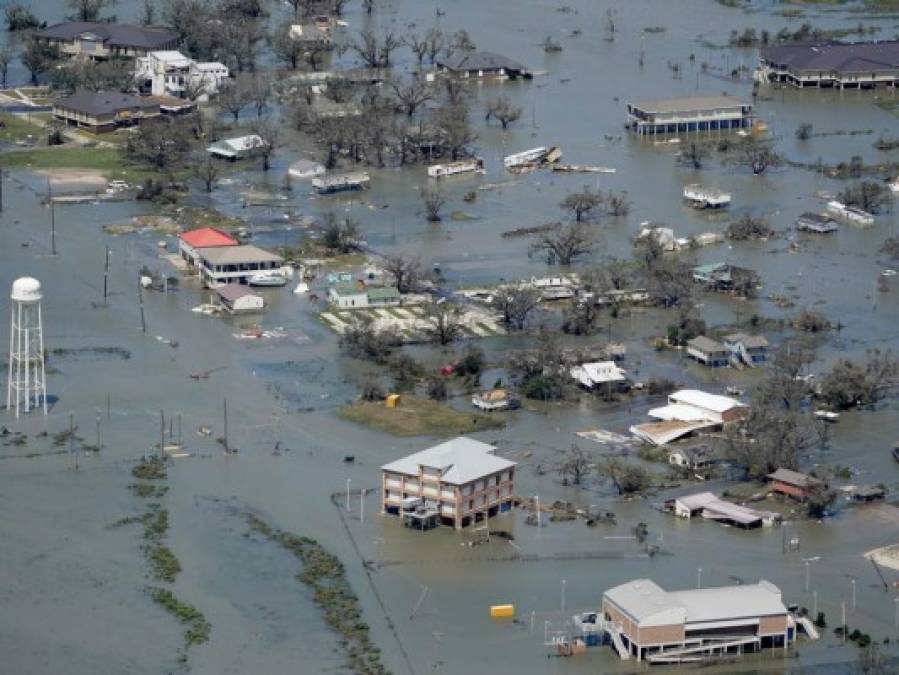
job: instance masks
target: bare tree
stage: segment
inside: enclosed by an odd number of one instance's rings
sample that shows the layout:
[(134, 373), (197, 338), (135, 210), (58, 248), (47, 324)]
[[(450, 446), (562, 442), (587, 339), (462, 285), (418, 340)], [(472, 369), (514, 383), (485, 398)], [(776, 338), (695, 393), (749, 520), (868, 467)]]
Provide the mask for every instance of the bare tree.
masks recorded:
[(707, 144), (697, 141), (691, 141), (681, 149), (678, 155), (678, 162), (689, 166), (696, 170), (702, 169), (705, 161), (709, 155), (709, 150)]
[(193, 165), (193, 170), (194, 176), (203, 182), (205, 191), (211, 193), (219, 176), (220, 172), (217, 161), (208, 153), (204, 153), (204, 156), (198, 157)]
[(366, 14), (371, 15), (377, 3), (377, 0), (363, 0), (362, 4), (366, 12)]
[(751, 214), (745, 214), (729, 224), (726, 231), (726, 236), (733, 240), (743, 240), (766, 239), (772, 236), (774, 232), (766, 218), (754, 216)]
[(112, 0), (66, 0), (66, 6), (74, 11), (73, 20), (81, 22), (95, 22), (100, 20), (100, 13), (106, 7), (113, 4)]
[(403, 39), (403, 43), (411, 50), (416, 57), (419, 68), (421, 67), (428, 52), (428, 34), (421, 35), (414, 30), (414, 27), (410, 26), (409, 31)]
[(447, 103), (451, 106), (464, 105), (467, 95), (466, 84), (464, 80), (460, 78), (451, 78), (443, 78), (443, 85)]
[(253, 130), (258, 137), (254, 148), (262, 160), (264, 171), (269, 171), (272, 159), (279, 143), (280, 135), (279, 128), (276, 123), (269, 120), (259, 120), (253, 126)]
[(435, 301), (425, 305), (424, 319), (429, 325), (427, 332), (431, 340), (441, 345), (447, 345), (459, 338), (463, 332), (463, 324), (464, 310), (456, 303), (445, 301)]
[(261, 117), (263, 112), (271, 100), (272, 94), (272, 83), (269, 74), (258, 70), (247, 78), (247, 97), (254, 107), (256, 111), (257, 118)]
[(160, 173), (165, 173), (170, 181), (175, 171), (182, 167), (192, 150), (192, 134), (186, 122), (181, 119), (162, 118), (143, 122), (133, 133), (128, 135), (123, 149), (125, 157), (130, 161)]
[(749, 167), (754, 175), (762, 175), (770, 166), (777, 166), (780, 162), (780, 155), (767, 143), (761, 142), (750, 135), (740, 143), (738, 150), (737, 163)]
[(224, 110), (231, 114), (235, 123), (239, 122), (239, 117), (243, 109), (250, 102), (250, 95), (246, 83), (245, 78), (239, 77), (234, 79), (225, 81), (218, 89), (217, 98), (218, 105)]
[(585, 187), (582, 191), (568, 194), (559, 204), (560, 208), (571, 212), (575, 217), (575, 222), (582, 222), (585, 216), (601, 205), (604, 200), (603, 196), (599, 191), (595, 191)]
[(620, 217), (625, 216), (629, 213), (630, 207), (630, 203), (626, 196), (627, 192), (616, 193), (610, 191), (606, 197), (606, 207), (609, 215), (615, 217)]
[(351, 46), (369, 68), (388, 68), (391, 64), (390, 59), (392, 54), (403, 42), (391, 31), (387, 31), (380, 40), (375, 32), (369, 29), (365, 29), (360, 33), (359, 40)]
[(340, 254), (346, 254), (358, 249), (360, 237), (359, 224), (348, 216), (341, 223), (334, 212), (327, 212), (323, 218), (323, 242), (326, 247)]
[(445, 204), (446, 198), (442, 189), (438, 186), (425, 185), (420, 191), (421, 197), (425, 210), (426, 219), (430, 222), (435, 223), (441, 221), (440, 211)]
[(444, 33), (436, 28), (430, 28), (426, 34), (427, 47), (426, 51), (430, 64), (434, 66), (437, 57), (444, 48), (446, 41)]
[(477, 136), (472, 130), (469, 123), (467, 107), (463, 104), (445, 106), (436, 110), (433, 118), (434, 122), (442, 133), (442, 140), (445, 145), (445, 149), (450, 155), (451, 159), (456, 160), (471, 154), (470, 146), (477, 140)]
[(151, 26), (156, 24), (156, 8), (153, 0), (143, 0), (142, 7), (142, 12), (140, 21), (142, 25)]
[(580, 486), (593, 469), (593, 462), (590, 456), (586, 453), (574, 442), (569, 449), (563, 456), (557, 465), (556, 469), (562, 480), (562, 484), (566, 486), (571, 485)]
[(899, 363), (890, 350), (871, 349), (867, 351), (864, 361), (859, 362), (844, 358), (838, 361), (820, 382), (820, 396), (829, 405), (842, 411), (857, 406), (873, 405), (883, 398), (889, 389), (894, 388), (899, 384)]
[(402, 293), (412, 292), (417, 286), (421, 275), (421, 266), (419, 258), (398, 254), (387, 258), (384, 263), (384, 268), (392, 277), (397, 288)]
[(497, 290), (493, 295), (492, 306), (501, 313), (503, 323), (507, 329), (523, 330), (528, 317), (541, 301), (539, 293), (528, 287), (515, 286), (517, 287), (504, 287)]
[(522, 108), (513, 105), (508, 97), (501, 96), (488, 102), (486, 109), (485, 121), (489, 122), (491, 118), (495, 119), (500, 122), (503, 129), (507, 129), (509, 125), (520, 119), (522, 114)]
[(425, 82), (418, 79), (413, 79), (407, 84), (395, 81), (390, 81), (390, 86), (394, 93), (399, 104), (406, 116), (411, 118), (419, 108), (428, 101), (433, 99), (433, 89)]
[(558, 263), (563, 266), (568, 266), (577, 258), (588, 254), (593, 250), (595, 243), (595, 238), (593, 234), (587, 227), (580, 223), (575, 223), (568, 225), (558, 224), (552, 228), (535, 236), (530, 248), (531, 252), (540, 252), (545, 254), (548, 264)]
[(12, 58), (12, 54), (8, 47), (0, 48), (0, 88), (6, 89), (9, 66)]
[(647, 291), (654, 302), (665, 307), (684, 306), (690, 304), (694, 290), (690, 266), (685, 262), (674, 258), (662, 256), (654, 259), (647, 269)]
[(599, 474), (611, 480), (619, 495), (626, 495), (640, 492), (649, 487), (651, 480), (647, 471), (638, 465), (627, 463), (617, 458), (610, 458), (604, 462), (600, 463), (597, 468)]
[(873, 214), (878, 214), (890, 204), (890, 196), (889, 191), (884, 185), (871, 181), (862, 181), (848, 187), (839, 193), (838, 199), (848, 205), (857, 207)]
[(305, 47), (302, 42), (294, 38), (291, 32), (291, 27), (287, 22), (278, 27), (272, 36), (270, 42), (274, 53), (278, 59), (284, 62), (293, 70), (297, 69), (300, 61), (303, 57)]

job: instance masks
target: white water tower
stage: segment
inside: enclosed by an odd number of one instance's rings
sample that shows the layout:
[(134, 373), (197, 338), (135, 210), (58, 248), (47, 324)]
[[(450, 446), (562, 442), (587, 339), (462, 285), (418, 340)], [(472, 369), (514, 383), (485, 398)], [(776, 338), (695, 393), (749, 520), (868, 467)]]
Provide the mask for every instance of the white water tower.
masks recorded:
[(11, 294), (11, 319), (7, 406), (8, 412), (14, 409), (17, 419), (22, 409), (26, 413), (39, 407), (47, 414), (41, 303), (42, 295), (40, 281), (30, 277), (22, 277), (13, 282)]

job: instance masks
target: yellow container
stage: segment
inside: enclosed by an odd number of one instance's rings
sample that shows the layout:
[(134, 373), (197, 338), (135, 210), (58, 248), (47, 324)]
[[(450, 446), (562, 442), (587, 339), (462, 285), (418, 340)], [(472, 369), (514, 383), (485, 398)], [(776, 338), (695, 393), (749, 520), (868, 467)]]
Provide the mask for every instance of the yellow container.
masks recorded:
[(513, 604), (505, 604), (503, 605), (494, 605), (490, 607), (490, 614), (491, 618), (513, 618), (515, 614), (515, 608)]
[(399, 406), (400, 400), (400, 394), (391, 394), (386, 397), (385, 406), (388, 408), (395, 408)]

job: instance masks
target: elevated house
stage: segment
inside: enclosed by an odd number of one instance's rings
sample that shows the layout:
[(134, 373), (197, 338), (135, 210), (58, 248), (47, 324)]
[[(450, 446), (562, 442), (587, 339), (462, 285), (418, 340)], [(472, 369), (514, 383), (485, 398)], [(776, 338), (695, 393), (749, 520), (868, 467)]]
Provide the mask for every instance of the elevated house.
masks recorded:
[(899, 83), (899, 40), (849, 43), (835, 41), (771, 45), (762, 48), (756, 78), (761, 81), (782, 83), (801, 88), (873, 89), (879, 87), (895, 88)]
[(766, 362), (768, 358), (768, 350), (769, 344), (766, 338), (760, 335), (749, 335), (742, 333), (735, 333), (723, 337), (723, 345), (729, 350), (732, 363), (753, 367), (757, 366)]
[(494, 446), (466, 437), (459, 437), (382, 466), (381, 497), (381, 512), (402, 517), (405, 506), (412, 504), (424, 511), (423, 516), (434, 512), (442, 523), (460, 529), (480, 520), (512, 509), (514, 496), (514, 476), (516, 463), (498, 456)]
[(327, 49), (331, 47), (332, 43), (332, 37), (330, 23), (326, 21), (313, 21), (311, 22), (291, 25), (288, 34), (290, 38), (304, 46), (307, 50), (316, 49)]
[(143, 57), (153, 51), (176, 49), (178, 44), (178, 36), (175, 32), (160, 28), (120, 23), (71, 21), (53, 25), (34, 33), (32, 39), (57, 48), (63, 56), (87, 58), (93, 60), (101, 60), (111, 58), (124, 58)]
[(85, 129), (95, 133), (111, 132), (120, 127), (135, 126), (149, 119), (158, 118), (161, 114), (159, 103), (151, 99), (118, 92), (92, 91), (80, 89), (70, 95), (55, 99), (53, 103), (53, 116), (67, 125)]
[(668, 452), (668, 460), (669, 464), (695, 471), (708, 469), (720, 462), (720, 459), (709, 446), (694, 446), (692, 447), (682, 447), (673, 449)]
[(178, 238), (179, 242), (179, 255), (191, 266), (197, 266), (200, 258), (198, 249), (207, 249), (238, 246), (240, 243), (237, 239), (217, 228), (209, 227), (204, 227), (181, 233)]
[(652, 663), (675, 663), (717, 655), (735, 655), (771, 647), (786, 648), (795, 637), (795, 626), (782, 600), (780, 588), (764, 580), (757, 583), (679, 591), (665, 591), (650, 579), (637, 579), (607, 590), (602, 597), (602, 614), (612, 636), (612, 641), (622, 658), (634, 658)]
[(627, 384), (626, 372), (614, 361), (603, 361), (581, 364), (570, 369), (570, 376), (582, 386), (588, 389), (617, 389)]
[(155, 96), (172, 96), (178, 98), (189, 97), (207, 97), (216, 93), (224, 81), (230, 77), (230, 71), (224, 64), (217, 62), (198, 62), (175, 50), (151, 51), (147, 56), (137, 58), (135, 65), (135, 77), (141, 93), (149, 93)]
[(826, 234), (831, 233), (837, 230), (838, 226), (830, 216), (811, 212), (805, 212), (799, 216), (795, 222), (796, 230), (816, 234)]
[(222, 140), (212, 144), (207, 148), (207, 152), (211, 155), (231, 161), (235, 161), (253, 157), (259, 155), (267, 145), (265, 141), (257, 134), (249, 134), (249, 135)]
[(806, 474), (783, 468), (780, 468), (767, 476), (771, 491), (791, 497), (800, 501), (806, 501), (813, 492), (826, 486), (824, 482)]
[(668, 397), (668, 405), (652, 409), (647, 414), (656, 421), (630, 427), (630, 431), (638, 438), (653, 445), (664, 445), (699, 431), (720, 429), (741, 419), (748, 413), (748, 407), (734, 398), (711, 394), (697, 390), (684, 389), (673, 393)]
[(284, 262), (282, 257), (276, 254), (252, 245), (239, 245), (237, 246), (218, 246), (210, 248), (197, 248), (196, 251), (200, 275), (205, 284), (213, 288), (230, 283), (246, 284), (251, 276), (260, 272), (280, 270)]
[(705, 336), (697, 336), (687, 342), (686, 349), (688, 356), (708, 367), (723, 367), (729, 364), (731, 355), (731, 351), (724, 345), (712, 339)]
[(383, 307), (400, 305), (402, 298), (400, 292), (395, 286), (377, 285), (369, 285), (362, 282), (354, 282), (350, 281), (337, 283), (329, 289), (328, 296), (332, 305), (339, 309), (359, 309)]
[(493, 76), (516, 78), (531, 78), (532, 74), (523, 64), (501, 55), (486, 51), (464, 51), (446, 58), (438, 58), (436, 64), (442, 72), (463, 77), (484, 77)]
[(753, 122), (752, 105), (730, 96), (722, 95), (711, 95), (649, 100), (627, 104), (627, 117), (625, 126), (639, 135), (651, 135), (717, 131), (750, 128)]

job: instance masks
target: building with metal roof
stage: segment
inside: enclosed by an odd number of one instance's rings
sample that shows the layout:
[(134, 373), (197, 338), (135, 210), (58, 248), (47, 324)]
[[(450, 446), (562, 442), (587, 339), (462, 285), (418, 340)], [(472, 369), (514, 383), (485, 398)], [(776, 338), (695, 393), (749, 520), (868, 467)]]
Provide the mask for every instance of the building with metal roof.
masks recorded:
[(53, 25), (33, 33), (33, 39), (56, 47), (63, 55), (82, 57), (97, 60), (113, 58), (146, 56), (151, 51), (176, 49), (178, 42), (178, 35), (170, 30), (155, 27), (105, 22), (87, 22), (71, 21)]
[(211, 227), (202, 227), (179, 234), (179, 255), (191, 266), (197, 266), (199, 259), (198, 249), (205, 248), (213, 248), (225, 246), (237, 246), (241, 243), (235, 238), (220, 229)]
[(719, 654), (736, 654), (768, 647), (786, 647), (795, 637), (795, 627), (783, 602), (779, 588), (764, 580), (751, 584), (667, 592), (650, 579), (637, 579), (607, 590), (603, 596), (602, 611), (616, 646), (620, 645), (625, 651), (619, 654), (624, 658), (631, 656), (654, 663), (668, 663), (693, 660), (704, 655)]
[(257, 155), (266, 147), (267, 143), (257, 134), (250, 134), (244, 136), (221, 140), (212, 144), (207, 148), (207, 152), (212, 155), (233, 161), (250, 157)]
[(811, 476), (792, 470), (784, 468), (780, 468), (767, 476), (772, 491), (792, 497), (804, 502), (814, 490), (825, 487), (824, 482)]
[(605, 385), (620, 384), (627, 381), (626, 372), (613, 361), (605, 361), (601, 362), (596, 362), (586, 363), (570, 368), (570, 376), (585, 387), (591, 389), (600, 385)]
[(472, 523), (511, 509), (514, 496), (514, 474), (516, 463), (496, 455), (494, 446), (466, 437), (458, 437), (382, 466), (382, 513), (400, 515), (406, 500), (413, 498), (438, 511), (442, 522), (460, 529)]
[(642, 440), (655, 445), (663, 445), (700, 430), (719, 428), (743, 418), (748, 413), (748, 407), (737, 400), (730, 397), (711, 394), (697, 390), (680, 390), (669, 395), (667, 406), (651, 409), (647, 414), (657, 421), (630, 427), (630, 432)]
[(762, 48), (756, 78), (762, 81), (784, 83), (797, 87), (873, 89), (881, 86), (896, 87), (899, 83), (899, 40), (849, 43), (832, 41), (828, 42), (802, 43), (773, 45)]
[(752, 105), (727, 95), (707, 95), (699, 96), (649, 100), (627, 104), (627, 113), (626, 126), (639, 135), (651, 135), (662, 134), (717, 131), (748, 128), (752, 126)]
[(247, 286), (231, 283), (216, 289), (216, 293), (218, 297), (220, 306), (228, 312), (233, 314), (240, 313), (257, 312), (263, 310), (265, 305), (263, 296), (253, 293)]

